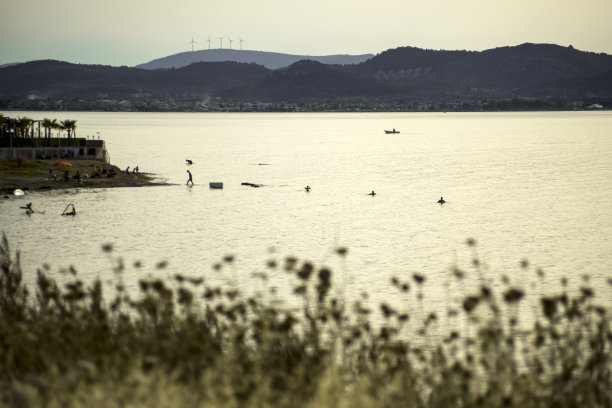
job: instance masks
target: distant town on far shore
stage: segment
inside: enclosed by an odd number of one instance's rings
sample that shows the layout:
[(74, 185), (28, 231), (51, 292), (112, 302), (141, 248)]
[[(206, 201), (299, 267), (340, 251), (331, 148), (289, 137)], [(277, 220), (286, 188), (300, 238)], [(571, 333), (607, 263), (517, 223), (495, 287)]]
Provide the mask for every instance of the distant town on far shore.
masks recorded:
[(40, 60), (0, 67), (0, 109), (7, 110), (158, 111), (226, 111), (230, 112), (275, 111), (472, 111), (609, 109), (612, 105), (612, 56), (604, 53), (587, 52), (552, 44), (526, 44), (482, 51), (449, 51), (402, 47), (388, 50), (375, 55), (302, 56), (268, 52), (225, 49), (201, 50), (176, 54), (131, 67), (74, 64), (55, 60)]

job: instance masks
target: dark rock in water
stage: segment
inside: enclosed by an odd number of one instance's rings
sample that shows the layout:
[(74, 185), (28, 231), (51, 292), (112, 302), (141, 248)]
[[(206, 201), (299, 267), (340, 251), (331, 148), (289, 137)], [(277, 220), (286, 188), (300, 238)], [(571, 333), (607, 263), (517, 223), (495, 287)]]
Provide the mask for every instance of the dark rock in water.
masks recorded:
[(241, 185), (243, 185), (250, 186), (256, 188), (261, 187), (264, 185), (262, 184), (257, 184), (245, 182), (241, 183)]

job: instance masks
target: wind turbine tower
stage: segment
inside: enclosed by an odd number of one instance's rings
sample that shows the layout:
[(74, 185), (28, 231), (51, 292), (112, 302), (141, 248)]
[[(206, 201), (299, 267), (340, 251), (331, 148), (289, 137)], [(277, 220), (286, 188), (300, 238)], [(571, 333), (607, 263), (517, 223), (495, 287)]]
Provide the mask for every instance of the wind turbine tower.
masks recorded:
[(224, 37), (217, 37), (220, 41), (220, 49), (223, 49), (223, 41)]
[(235, 40), (231, 39), (228, 39), (230, 44), (230, 47), (228, 48), (232, 49), (232, 42)]
[(206, 41), (208, 44), (208, 48), (210, 51), (211, 47), (211, 42), (210, 35), (207, 41)]
[(191, 44), (192, 52), (194, 51), (194, 44), (198, 44), (194, 41), (193, 36), (192, 39), (190, 43)]
[(240, 47), (241, 52), (243, 49), (242, 44), (244, 43), (242, 42), (246, 42), (242, 39), (240, 38), (239, 37)]

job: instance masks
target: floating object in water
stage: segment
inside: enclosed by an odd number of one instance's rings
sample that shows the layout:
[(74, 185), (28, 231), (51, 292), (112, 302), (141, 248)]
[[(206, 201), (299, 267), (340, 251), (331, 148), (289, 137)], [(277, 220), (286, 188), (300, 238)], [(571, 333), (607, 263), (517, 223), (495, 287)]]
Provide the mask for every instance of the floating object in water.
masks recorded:
[(395, 128), (392, 130), (385, 130), (385, 134), (399, 134), (400, 132), (401, 131), (397, 131)]
[[(68, 204), (67, 206), (61, 215), (64, 216), (75, 216), (76, 214), (76, 210), (73, 204)], [(71, 211), (68, 211), (69, 208), (71, 208)]]
[(191, 165), (192, 164), (193, 164), (192, 160), (188, 159), (186, 159), (187, 164)]
[(372, 192), (367, 195), (373, 196), (377, 195), (376, 194), (373, 190)]
[(262, 184), (258, 184), (246, 182), (244, 182), (240, 184), (243, 185), (250, 186), (256, 188), (261, 187), (264, 185)]
[(223, 183), (221, 182), (210, 182), (209, 185), (210, 188), (213, 189), (223, 189)]
[(19, 189), (15, 189), (13, 192), (14, 195), (17, 196), (22, 196), (26, 193), (23, 190)]

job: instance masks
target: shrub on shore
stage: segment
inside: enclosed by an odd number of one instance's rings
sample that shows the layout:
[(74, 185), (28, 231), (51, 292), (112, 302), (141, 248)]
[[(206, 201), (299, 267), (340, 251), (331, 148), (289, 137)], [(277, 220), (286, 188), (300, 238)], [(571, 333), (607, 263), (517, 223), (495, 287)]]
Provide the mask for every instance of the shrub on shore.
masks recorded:
[[(484, 283), (465, 295), (458, 306), (442, 312), (456, 317), (459, 327), (446, 327), (439, 337), (431, 335), (431, 328), (443, 317), (433, 312), (421, 317), (414, 309), (428, 280), (421, 274), (392, 279), (390, 284), (409, 300), (396, 305), (383, 303), (373, 311), (362, 298), (350, 304), (334, 294), (332, 270), (292, 257), (268, 262), (266, 271), (259, 274), (263, 281), (270, 274), (285, 274), (290, 280), (297, 307), (242, 292), (234, 286), (209, 285), (203, 278), (178, 275), (166, 280), (149, 277), (139, 281), (138, 295), (128, 293), (120, 279), (109, 299), (99, 279), (86, 285), (72, 268), (69, 281), (61, 286), (41, 269), (34, 289), (24, 286), (18, 253), (12, 256), (5, 236), (0, 244), (0, 405), (20, 407), (34, 406), (143, 407), (159, 406), (288, 407), (608, 407), (612, 406), (611, 332), (609, 310), (597, 304), (594, 289), (585, 285), (575, 297), (565, 291), (539, 299), (538, 312), (528, 330), (519, 325), (518, 305), (526, 298), (523, 290), (506, 284), (497, 289)], [(230, 255), (215, 266), (222, 270), (234, 261)], [(455, 268), (452, 279), (464, 279), (464, 272)], [(338, 248), (337, 256), (347, 256), (346, 248)], [(381, 318), (372, 317), (379, 309)], [(103, 250), (113, 252), (109, 244)], [(121, 274), (121, 262), (115, 271)]]

